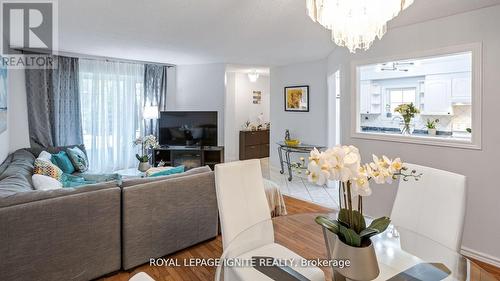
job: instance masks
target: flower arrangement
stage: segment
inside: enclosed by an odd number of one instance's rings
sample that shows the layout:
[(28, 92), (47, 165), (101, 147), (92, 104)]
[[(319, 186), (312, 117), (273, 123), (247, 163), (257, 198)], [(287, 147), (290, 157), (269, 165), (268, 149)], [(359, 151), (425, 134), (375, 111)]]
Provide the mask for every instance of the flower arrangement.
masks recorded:
[(294, 172), (298, 174), (302, 174), (302, 171), (307, 169), (306, 165), (305, 164), (305, 158), (300, 156), (299, 161), (291, 163), (291, 167)]
[(429, 119), (427, 119), (426, 124), (425, 126), (429, 129), (436, 129), (436, 126), (438, 122), (439, 124), (439, 119), (433, 119), (435, 120)]
[(136, 154), (136, 158), (142, 163), (147, 162), (149, 162), (150, 156), (147, 152), (151, 149), (158, 148), (159, 144), (155, 136), (153, 135), (148, 135), (148, 136), (136, 138), (133, 142), (133, 146), (137, 146), (141, 145), (141, 149), (140, 154)]
[(413, 103), (409, 103), (411, 104), (402, 104), (396, 107), (394, 111), (398, 113), (400, 113), (403, 118), (404, 122), (409, 124), (411, 121), (411, 119), (415, 117), (415, 115), (420, 113), (420, 111), (419, 109), (415, 107)]
[(401, 130), (402, 134), (409, 134), (413, 133), (410, 130), (410, 125), (411, 119), (415, 117), (415, 115), (420, 113), (419, 109), (415, 107), (413, 103), (409, 103), (411, 104), (402, 104), (396, 107), (394, 111), (401, 114), (402, 118), (403, 118), (404, 124), (403, 128)]
[[(365, 164), (360, 163), (361, 158), (358, 149), (353, 146), (337, 146), (321, 153), (316, 148), (310, 154), (307, 173), (309, 181), (321, 185), (325, 184), (327, 180), (336, 180), (341, 182), (339, 193), (340, 210), (337, 219), (333, 220), (322, 216), (316, 217), (316, 222), (338, 236), (341, 241), (352, 247), (364, 247), (371, 244), (370, 237), (383, 232), (391, 222), (387, 216), (376, 219), (367, 227), (363, 214), (363, 197), (371, 195), (370, 180), (378, 184), (390, 183), (399, 176), (405, 181), (412, 177), (418, 180), (421, 175), (417, 175), (415, 170), (406, 174), (407, 169), (399, 158), (390, 159), (385, 156), (381, 158), (373, 155), (373, 162)], [(353, 204), (357, 198), (357, 207)]]

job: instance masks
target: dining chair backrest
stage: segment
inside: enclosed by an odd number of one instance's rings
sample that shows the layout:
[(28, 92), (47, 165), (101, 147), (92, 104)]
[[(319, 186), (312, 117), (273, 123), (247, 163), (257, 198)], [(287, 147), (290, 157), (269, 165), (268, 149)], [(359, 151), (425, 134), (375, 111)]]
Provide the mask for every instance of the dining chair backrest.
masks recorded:
[(466, 177), (462, 175), (450, 172), (413, 164), (404, 164), (408, 168), (407, 172), (415, 171), (422, 176), (417, 180), (410, 178), (405, 182), (401, 176), (399, 186), (391, 215), (392, 222), (396, 227), (399, 226), (418, 233), (431, 239), (445, 246), (458, 252), (460, 249), (465, 214), (466, 182)]
[[(225, 163), (216, 165), (215, 170), (216, 190), (222, 234), (223, 246), (225, 250), (233, 239), (241, 233), (252, 226), (261, 222), (271, 221), (270, 211), (265, 194), (260, 161), (255, 159)], [(251, 235), (247, 240), (256, 239), (260, 243), (270, 243), (274, 242), (272, 222), (267, 230)], [(242, 241), (246, 239), (237, 239)]]

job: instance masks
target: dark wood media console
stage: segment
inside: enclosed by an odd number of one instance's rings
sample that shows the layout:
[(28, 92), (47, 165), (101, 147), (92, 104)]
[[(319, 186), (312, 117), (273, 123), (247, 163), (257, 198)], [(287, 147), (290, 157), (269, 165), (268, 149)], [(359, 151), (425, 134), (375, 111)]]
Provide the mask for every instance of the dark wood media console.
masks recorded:
[(197, 167), (208, 165), (213, 170), (215, 165), (224, 162), (224, 147), (220, 146), (170, 146), (166, 147), (160, 148), (153, 150), (152, 160), (152, 164), (156, 167), (161, 160), (168, 166), (177, 166), (184, 165), (187, 170)]

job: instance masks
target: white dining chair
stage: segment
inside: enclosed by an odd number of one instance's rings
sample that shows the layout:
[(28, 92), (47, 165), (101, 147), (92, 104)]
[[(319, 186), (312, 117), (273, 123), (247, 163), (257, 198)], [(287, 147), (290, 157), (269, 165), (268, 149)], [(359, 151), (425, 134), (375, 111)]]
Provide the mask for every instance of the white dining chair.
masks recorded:
[[(225, 258), (233, 258), (250, 259), (256, 256), (263, 256), (284, 259), (293, 259), (297, 261), (303, 258), (289, 249), (279, 244), (275, 243), (273, 226), (263, 184), (260, 160), (245, 160), (215, 165), (216, 191), (221, 225), (223, 246), (225, 253)], [(273, 280), (252, 267), (233, 267), (224, 269), (224, 280)], [(323, 271), (316, 267), (293, 267), (293, 269), (310, 280), (325, 280)]]
[(406, 164), (409, 173), (413, 170), (417, 171), (417, 174), (422, 174), (418, 181), (410, 178), (406, 182), (401, 178), (399, 183), (399, 187), (391, 215), (391, 219), (394, 225), (413, 231), (429, 238), (445, 246), (458, 252), (460, 249), (465, 213), (466, 183), (466, 177), (462, 175), (450, 172), (413, 164)]
[[(466, 176), (433, 168), (412, 164), (404, 164), (408, 168), (407, 172), (415, 171), (422, 176), (417, 180), (410, 178), (406, 181), (400, 179), (398, 190), (391, 214), (391, 219), (399, 235), (400, 248), (404, 251), (413, 255), (423, 261), (443, 263), (453, 272), (460, 272), (459, 267), (464, 267), (459, 258), (465, 213), (466, 191)], [(446, 257), (442, 253), (447, 253)]]

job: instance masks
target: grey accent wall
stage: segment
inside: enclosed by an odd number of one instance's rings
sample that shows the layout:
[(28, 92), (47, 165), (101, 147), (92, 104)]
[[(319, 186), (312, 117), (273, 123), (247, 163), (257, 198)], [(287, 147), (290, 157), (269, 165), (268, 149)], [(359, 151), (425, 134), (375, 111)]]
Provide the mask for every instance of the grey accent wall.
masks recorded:
[[(270, 78), (271, 90), (270, 102), (271, 106), (270, 118), (271, 122), (271, 148), (270, 160), (272, 166), (278, 167), (279, 163), (276, 142), (283, 140), (285, 135), (285, 130), (289, 128), (292, 138), (298, 138), (304, 143), (323, 145), (327, 145), (327, 103), (328, 99), (327, 90), (327, 66), (325, 60), (317, 61), (292, 65), (271, 68)], [(309, 112), (284, 112), (284, 87), (289, 86), (297, 86), (299, 85), (309, 85)]]

